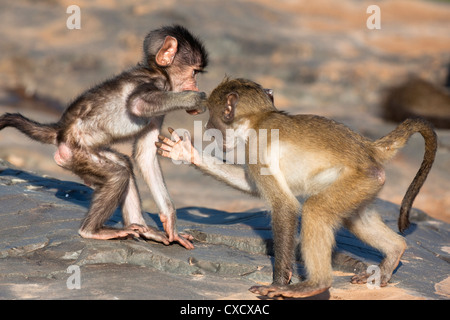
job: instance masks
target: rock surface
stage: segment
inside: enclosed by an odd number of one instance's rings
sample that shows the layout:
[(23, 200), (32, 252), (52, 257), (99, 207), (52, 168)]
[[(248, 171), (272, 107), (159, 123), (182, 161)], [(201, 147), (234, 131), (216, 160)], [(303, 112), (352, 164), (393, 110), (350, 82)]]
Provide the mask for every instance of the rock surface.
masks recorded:
[[(226, 212), (200, 207), (186, 207), (178, 210), (178, 228), (194, 235), (196, 248), (190, 252), (177, 245), (167, 246), (138, 239), (106, 241), (81, 239), (76, 232), (88, 206), (92, 190), (81, 184), (44, 177), (17, 169), (3, 161), (0, 170), (0, 218), (2, 222), (0, 229), (0, 298), (9, 299), (211, 299), (257, 298), (246, 290), (256, 283), (270, 283), (272, 270), (270, 216), (265, 211)], [(402, 298), (446, 299), (450, 297), (448, 279), (450, 257), (448, 243), (450, 228), (448, 224), (427, 217), (424, 213), (414, 210), (412, 216), (413, 223), (406, 236), (409, 247), (386, 292), (395, 288)], [(369, 290), (364, 286), (350, 285), (349, 280), (353, 272), (380, 261), (380, 253), (366, 246), (343, 229), (337, 233), (337, 255), (334, 262), (335, 277), (333, 289), (318, 298), (342, 298), (344, 293), (355, 289), (374, 294), (381, 292), (386, 288)], [(377, 199), (375, 207), (391, 227), (395, 228), (399, 206)], [(71, 265), (80, 266), (81, 288), (69, 290), (67, 282), (72, 274), (66, 270)], [(148, 224), (162, 228), (156, 214), (146, 213), (145, 218)], [(121, 224), (119, 211), (107, 223), (112, 226)], [(347, 257), (354, 257), (351, 267), (342, 263)], [(299, 262), (297, 275), (301, 277), (303, 270)], [(391, 293), (390, 298), (397, 297)]]

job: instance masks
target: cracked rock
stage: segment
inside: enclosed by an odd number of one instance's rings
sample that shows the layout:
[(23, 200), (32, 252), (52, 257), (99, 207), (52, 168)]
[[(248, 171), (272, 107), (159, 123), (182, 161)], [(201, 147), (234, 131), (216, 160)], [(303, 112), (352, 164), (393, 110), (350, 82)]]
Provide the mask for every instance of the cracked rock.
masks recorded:
[[(107, 270), (125, 273), (122, 277), (127, 278), (127, 270), (131, 270), (139, 278), (145, 278), (144, 274), (151, 274), (165, 278), (170, 282), (175, 278), (194, 286), (208, 287), (207, 292), (216, 292), (206, 284), (224, 282), (223, 287), (230, 283), (247, 288), (256, 283), (270, 283), (272, 278), (273, 259), (272, 238), (269, 215), (265, 212), (254, 211), (231, 213), (199, 207), (178, 208), (178, 229), (194, 235), (195, 250), (187, 250), (176, 244), (168, 246), (140, 239), (101, 241), (80, 238), (77, 231), (88, 207), (92, 190), (84, 185), (50, 179), (4, 166), (0, 170), (0, 200), (2, 204), (0, 211), (0, 288), (8, 288), (0, 297), (25, 297), (17, 293), (24, 280), (34, 278), (49, 288), (60, 288), (52, 293), (53, 297), (77, 297), (68, 293), (64, 281), (68, 278), (67, 269), (70, 265), (78, 265), (88, 278), (94, 281), (94, 275), (113, 277)], [(399, 286), (427, 298), (442, 298), (442, 284), (436, 294), (435, 285), (445, 280), (449, 269), (448, 245), (445, 241), (450, 238), (450, 225), (429, 218), (419, 213), (412, 213), (412, 226), (405, 237), (409, 247), (392, 279)], [(345, 230), (339, 230), (336, 239), (337, 243), (333, 261), (334, 269), (350, 274), (346, 277), (335, 277), (334, 288), (348, 283), (351, 274), (362, 271), (370, 264), (379, 263), (382, 257), (378, 251), (365, 245)], [(396, 228), (398, 206), (377, 199), (374, 206), (392, 228)], [(91, 295), (99, 291), (105, 298), (111, 285), (105, 278), (105, 282), (99, 283), (100, 289), (89, 286)], [(294, 282), (298, 281), (305, 275), (299, 255)], [(120, 211), (116, 213), (107, 224), (111, 226), (121, 226)], [(162, 225), (153, 219), (153, 213), (144, 215), (148, 224), (162, 229)], [(46, 298), (45, 291), (35, 290), (31, 296)], [(156, 282), (149, 279), (149, 291)], [(184, 296), (180, 293), (171, 293), (175, 296)], [(167, 290), (164, 286), (156, 290)], [(40, 186), (35, 189), (28, 186)], [(61, 196), (69, 193), (69, 197)]]

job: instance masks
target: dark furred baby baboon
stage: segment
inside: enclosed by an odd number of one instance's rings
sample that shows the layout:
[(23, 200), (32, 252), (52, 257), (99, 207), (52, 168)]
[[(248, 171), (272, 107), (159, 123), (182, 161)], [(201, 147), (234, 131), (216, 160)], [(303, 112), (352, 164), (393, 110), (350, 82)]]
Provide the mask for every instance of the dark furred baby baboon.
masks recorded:
[[(149, 33), (144, 40), (142, 61), (132, 68), (86, 91), (71, 103), (57, 123), (51, 124), (40, 124), (26, 118), (19, 114), (5, 114), (0, 117), (0, 129), (7, 127), (15, 127), (33, 139), (44, 143), (53, 144), (58, 147), (54, 157), (56, 163), (78, 175), (88, 184), (95, 188), (90, 208), (79, 232), (82, 237), (102, 239), (124, 238), (130, 236), (142, 237), (166, 243), (176, 241), (188, 249), (192, 249), (191, 236), (177, 234), (175, 208), (166, 188), (156, 154), (155, 143), (160, 132), (162, 122), (166, 113), (178, 109), (184, 109), (193, 115), (206, 110), (206, 94), (198, 91), (196, 77), (207, 66), (207, 54), (203, 44), (186, 29), (175, 25), (160, 28)], [(133, 156), (160, 210), (160, 217), (167, 235), (153, 228), (147, 226), (142, 216), (140, 200), (130, 159), (109, 147), (113, 142), (134, 140)], [(104, 224), (118, 206), (122, 207), (124, 229), (107, 228)]]
[[(402, 202), (399, 221), (399, 230), (404, 231), (409, 225), (408, 215), (412, 204), (427, 176), (434, 160), (437, 146), (436, 136), (431, 126), (424, 119), (407, 120), (386, 136), (375, 141), (371, 141), (337, 122), (314, 115), (289, 115), (276, 109), (270, 96), (260, 85), (245, 79), (227, 80), (215, 88), (208, 99), (209, 119), (207, 127), (219, 129), (222, 133), (224, 147), (236, 145), (236, 138), (246, 142), (246, 161), (245, 165), (225, 164), (215, 161), (210, 155), (200, 154), (193, 148), (189, 139), (182, 139), (173, 132), (174, 141), (161, 136), (158, 153), (166, 157), (191, 162), (199, 169), (232, 186), (245, 192), (263, 197), (271, 207), (275, 258), (273, 282), (270, 286), (257, 286), (250, 288), (252, 292), (269, 296), (304, 297), (318, 294), (328, 289), (332, 282), (331, 256), (335, 240), (334, 231), (343, 225), (365, 242), (381, 251), (385, 256), (380, 265), (381, 285), (386, 286), (406, 247), (404, 239), (385, 225), (376, 212), (366, 207), (373, 201), (385, 182), (383, 164), (394, 156), (398, 149), (402, 148), (412, 134), (418, 132), (425, 138), (425, 152), (424, 159)], [(292, 274), (297, 223), (300, 212), (302, 213), (301, 239), (301, 253), (307, 272), (307, 279), (301, 283), (289, 284)], [(261, 142), (251, 143), (249, 137), (265, 140), (266, 135), (250, 135), (251, 130), (255, 132), (278, 130), (278, 139), (271, 138), (261, 150)], [(353, 276), (352, 283), (365, 283), (369, 275), (365, 273)], [(295, 195), (301, 195), (307, 199), (302, 207)], [(233, 133), (226, 134), (230, 128)], [(247, 159), (259, 159), (252, 162)]]

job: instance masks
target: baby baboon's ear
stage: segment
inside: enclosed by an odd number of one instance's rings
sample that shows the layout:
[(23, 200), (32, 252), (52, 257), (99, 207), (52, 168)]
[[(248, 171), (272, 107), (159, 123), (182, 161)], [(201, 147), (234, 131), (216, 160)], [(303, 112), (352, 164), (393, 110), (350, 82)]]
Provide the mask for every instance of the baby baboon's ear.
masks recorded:
[(171, 65), (173, 61), (177, 51), (178, 47), (178, 43), (176, 38), (167, 35), (162, 46), (158, 52), (155, 58), (157, 64), (162, 67), (166, 67)]

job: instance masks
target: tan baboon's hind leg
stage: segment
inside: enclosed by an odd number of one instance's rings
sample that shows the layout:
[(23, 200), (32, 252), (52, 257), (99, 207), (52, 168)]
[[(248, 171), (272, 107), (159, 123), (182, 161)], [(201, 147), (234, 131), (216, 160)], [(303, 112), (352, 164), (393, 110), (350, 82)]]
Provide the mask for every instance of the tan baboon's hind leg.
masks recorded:
[[(360, 239), (371, 246), (377, 249), (384, 254), (384, 258), (380, 264), (380, 286), (386, 286), (391, 277), (393, 272), (398, 265), (403, 254), (407, 246), (405, 240), (391, 229), (384, 223), (379, 215), (375, 212), (373, 208), (366, 208), (357, 215), (345, 220), (345, 226)], [(367, 283), (367, 279), (371, 274), (364, 272), (356, 275), (352, 278), (351, 282), (355, 284), (362, 284)]]

